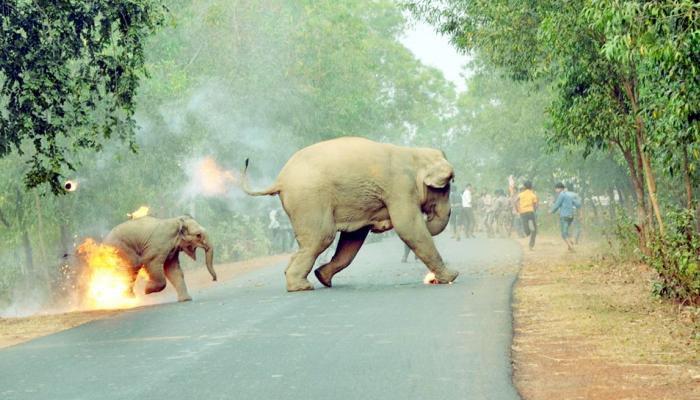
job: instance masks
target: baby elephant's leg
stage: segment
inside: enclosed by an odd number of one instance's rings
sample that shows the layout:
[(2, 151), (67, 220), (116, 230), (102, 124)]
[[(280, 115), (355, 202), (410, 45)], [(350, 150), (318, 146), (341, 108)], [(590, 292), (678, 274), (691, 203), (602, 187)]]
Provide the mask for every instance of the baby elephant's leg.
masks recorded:
[(166, 286), (166, 280), (164, 270), (165, 257), (158, 257), (146, 265), (145, 268), (147, 272), (149, 278), (146, 284), (145, 290), (145, 294), (148, 294), (162, 291)]
[(184, 279), (184, 275), (179, 263), (178, 255), (165, 262), (164, 271), (168, 281), (172, 284), (176, 291), (178, 299), (180, 302), (193, 300), (189, 294)]

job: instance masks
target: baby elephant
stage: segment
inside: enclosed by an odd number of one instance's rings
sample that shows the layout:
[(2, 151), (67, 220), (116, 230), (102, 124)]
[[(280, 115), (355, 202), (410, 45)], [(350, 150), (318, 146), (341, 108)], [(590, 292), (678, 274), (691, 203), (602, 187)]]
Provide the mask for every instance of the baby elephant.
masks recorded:
[(149, 277), (145, 290), (146, 294), (162, 291), (166, 285), (166, 278), (174, 287), (177, 293), (178, 301), (187, 301), (191, 300), (184, 281), (184, 277), (179, 262), (179, 252), (183, 251), (196, 261), (196, 250), (198, 246), (205, 250), (205, 256), (206, 266), (214, 281), (218, 279), (213, 268), (213, 248), (206, 232), (192, 217), (188, 216), (166, 219), (161, 219), (147, 216), (125, 222), (115, 227), (107, 236), (104, 243), (116, 247), (120, 254), (132, 266), (130, 270), (131, 282), (130, 290), (133, 294), (133, 286), (140, 268), (144, 267)]

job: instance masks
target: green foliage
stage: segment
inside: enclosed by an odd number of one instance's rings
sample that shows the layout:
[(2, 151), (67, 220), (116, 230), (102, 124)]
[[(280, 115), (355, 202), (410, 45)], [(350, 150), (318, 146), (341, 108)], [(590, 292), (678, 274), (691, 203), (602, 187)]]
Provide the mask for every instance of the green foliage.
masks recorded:
[(162, 20), (163, 9), (160, 0), (117, 1), (32, 1), (10, 0), (0, 4), (0, 158), (15, 150), (21, 154), (28, 153), (31, 167), (25, 174), (25, 184), (31, 188), (48, 182), (55, 194), (62, 192), (59, 177), (67, 170), (74, 170), (74, 153), (78, 148), (99, 151), (102, 147), (102, 138), (116, 136), (126, 140), (133, 148), (134, 112), (134, 99), (139, 80), (144, 74), (144, 41)]
[(466, 92), (461, 94), (456, 105), (461, 112), (454, 115), (450, 139), (445, 147), (448, 157), (457, 167), (458, 185), (464, 185), (468, 181), (481, 187), (486, 186), (492, 191), (498, 186), (507, 188), (507, 177), (512, 174), (523, 179), (540, 178), (540, 183), (549, 182), (554, 169), (563, 163), (564, 153), (551, 154), (546, 151), (546, 143), (544, 139), (545, 121), (544, 108), (550, 95), (546, 88), (537, 83), (514, 83), (481, 65), (475, 64), (476, 72), (471, 78)]
[(607, 241), (613, 256), (620, 261), (640, 262), (641, 256), (638, 247), (638, 234), (635, 230), (634, 222), (623, 210), (618, 208), (616, 215), (617, 217), (615, 223), (604, 230), (604, 235)]
[[(502, 69), (508, 77), (518, 80), (551, 82), (548, 110), (548, 129), (545, 135), (550, 149), (563, 148), (579, 152), (588, 158), (588, 168), (573, 168), (580, 184), (599, 193), (606, 188), (631, 189), (636, 203), (640, 250), (648, 251), (649, 261), (658, 270), (662, 280), (660, 287), (663, 294), (689, 301), (697, 297), (697, 232), (674, 212), (668, 210), (679, 203), (687, 207), (686, 215), (694, 214), (693, 197), (697, 197), (700, 178), (700, 10), (696, 0), (671, 0), (648, 2), (629, 0), (547, 0), (515, 2), (508, 0), (471, 1), (451, 0), (433, 2), (426, 0), (408, 0), (403, 4), (416, 15), (435, 24), (459, 47), (476, 55), (490, 67)], [(631, 222), (625, 222), (624, 234), (620, 235), (620, 242), (629, 243)], [(605, 168), (591, 167), (592, 162), (603, 159)], [(629, 180), (627, 184), (618, 179), (625, 174)], [(626, 166), (626, 173), (621, 175), (619, 165)], [(665, 223), (670, 224), (669, 232), (663, 233)]]
[(700, 160), (699, 142), (700, 88), (700, 22), (696, 2), (692, 0), (649, 2), (606, 0), (583, 0), (567, 1), (553, 0), (514, 2), (505, 0), (464, 2), (456, 0), (437, 3), (423, 0), (403, 2), (410, 10), (438, 26), (458, 46), (476, 54), (490, 65), (505, 69), (508, 75), (517, 79), (544, 78), (554, 83), (554, 91), (549, 109), (552, 123), (548, 136), (553, 145), (578, 145), (586, 155), (596, 148), (632, 151), (637, 139), (633, 135), (636, 124), (650, 133), (640, 145), (664, 168), (677, 171), (681, 169), (678, 148), (685, 145), (691, 157), (689, 169), (697, 183), (697, 165)]
[(681, 0), (650, 2), (592, 0), (583, 13), (592, 28), (604, 35), (605, 41), (600, 48), (600, 53), (609, 61), (636, 80), (639, 95), (640, 113), (648, 127), (651, 148), (661, 167), (671, 172), (680, 170), (682, 161), (679, 157), (678, 147), (684, 146), (691, 155), (688, 166), (697, 183), (697, 171), (700, 161), (698, 144), (700, 140), (700, 19), (697, 2), (693, 0)]
[(651, 252), (645, 259), (648, 264), (656, 270), (659, 276), (659, 280), (654, 287), (656, 294), (676, 299), (688, 304), (700, 304), (700, 234), (695, 230), (695, 216), (688, 210), (669, 212), (667, 216), (669, 223), (668, 229), (665, 236), (660, 238), (651, 245)]

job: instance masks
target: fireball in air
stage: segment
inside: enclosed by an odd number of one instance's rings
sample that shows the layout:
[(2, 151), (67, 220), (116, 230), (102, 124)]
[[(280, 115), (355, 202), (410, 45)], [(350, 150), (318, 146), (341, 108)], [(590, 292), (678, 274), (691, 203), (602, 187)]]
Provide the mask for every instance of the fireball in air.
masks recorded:
[(69, 180), (65, 181), (63, 186), (65, 190), (69, 192), (73, 192), (77, 190), (79, 185), (78, 181), (76, 180)]

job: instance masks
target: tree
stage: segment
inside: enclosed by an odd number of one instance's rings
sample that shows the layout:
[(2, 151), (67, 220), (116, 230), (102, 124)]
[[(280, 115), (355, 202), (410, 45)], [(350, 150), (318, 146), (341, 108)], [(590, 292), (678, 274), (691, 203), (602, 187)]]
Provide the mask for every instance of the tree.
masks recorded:
[[(662, 234), (664, 229), (663, 213), (657, 197), (657, 165), (683, 171), (688, 202), (692, 204), (692, 185), (697, 162), (697, 119), (700, 90), (697, 65), (699, 32), (696, 1), (686, 0), (641, 3), (636, 1), (594, 0), (563, 1), (549, 0), (514, 3), (506, 0), (462, 2), (457, 0), (438, 3), (419, 0), (407, 2), (407, 6), (415, 13), (435, 24), (464, 50), (473, 51), (486, 62), (505, 69), (513, 79), (531, 79), (539, 77), (554, 83), (554, 94), (550, 109), (552, 128), (548, 134), (551, 144), (578, 145), (586, 155), (594, 149), (616, 149), (626, 162), (637, 199), (638, 223), (642, 230), (642, 248), (647, 237), (646, 230), (653, 220)], [(647, 211), (648, 203), (654, 213)]]
[(68, 170), (74, 170), (75, 151), (79, 149), (98, 151), (102, 148), (102, 139), (114, 136), (122, 138), (134, 149), (134, 99), (139, 80), (145, 73), (144, 42), (163, 20), (164, 9), (160, 0), (100, 1), (37, 1), (7, 0), (0, 3), (0, 158), (16, 151), (29, 157), (30, 168), (25, 176), (25, 184), (31, 188), (48, 182), (54, 193), (61, 193), (60, 176)]

